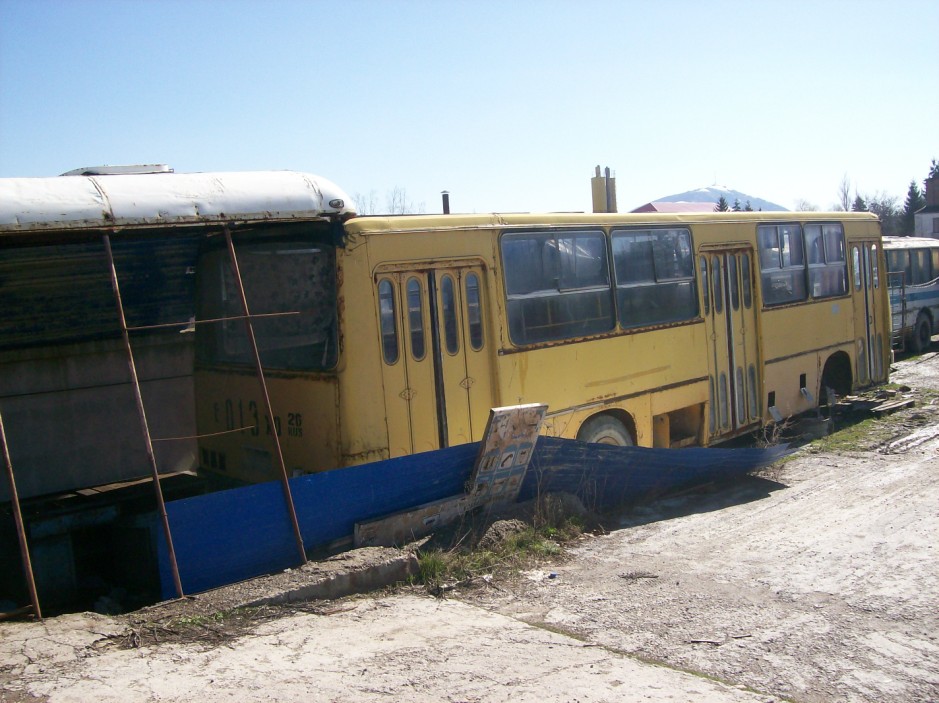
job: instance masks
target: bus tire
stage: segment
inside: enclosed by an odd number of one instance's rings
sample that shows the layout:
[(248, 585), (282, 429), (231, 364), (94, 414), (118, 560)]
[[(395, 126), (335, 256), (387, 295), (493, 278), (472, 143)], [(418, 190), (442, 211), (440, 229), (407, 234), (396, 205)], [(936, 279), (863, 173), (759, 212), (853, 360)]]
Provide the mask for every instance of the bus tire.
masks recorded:
[(913, 353), (920, 354), (926, 351), (929, 347), (931, 342), (932, 331), (929, 318), (922, 310), (917, 317), (911, 335), (911, 349)]
[(620, 421), (609, 415), (599, 415), (588, 420), (582, 425), (577, 435), (577, 439), (585, 442), (611, 445), (616, 446), (634, 446), (633, 438), (627, 429)]

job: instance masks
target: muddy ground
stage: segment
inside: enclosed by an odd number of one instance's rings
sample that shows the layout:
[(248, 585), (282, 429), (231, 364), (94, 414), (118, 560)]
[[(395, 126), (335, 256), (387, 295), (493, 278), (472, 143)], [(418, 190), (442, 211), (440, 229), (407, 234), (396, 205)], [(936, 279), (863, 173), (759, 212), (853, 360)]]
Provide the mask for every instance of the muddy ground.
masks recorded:
[(619, 515), (606, 533), (582, 538), (565, 555), (514, 578), (478, 580), (437, 600), (414, 588), (339, 600), (231, 611), (205, 597), (117, 618), (80, 613), (35, 623), (0, 623), (0, 701), (364, 700), (455, 701), (939, 701), (939, 567), (935, 545), (939, 527), (939, 355), (935, 352), (897, 363), (892, 382), (910, 386), (916, 406), (876, 420), (840, 419), (835, 435), (800, 447), (795, 456), (758, 477), (663, 501)]

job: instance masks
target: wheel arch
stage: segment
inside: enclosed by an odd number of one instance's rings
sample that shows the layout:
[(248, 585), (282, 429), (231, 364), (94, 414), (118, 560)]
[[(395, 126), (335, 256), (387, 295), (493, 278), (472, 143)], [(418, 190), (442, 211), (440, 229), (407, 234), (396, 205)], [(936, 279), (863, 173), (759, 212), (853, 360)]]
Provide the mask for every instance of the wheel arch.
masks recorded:
[(844, 351), (835, 351), (825, 362), (820, 379), (819, 400), (820, 404), (827, 400), (827, 389), (831, 388), (837, 395), (843, 397), (850, 394), (853, 388), (853, 381), (854, 377), (852, 372), (851, 359), (848, 353)]
[(581, 434), (585, 426), (591, 421), (597, 418), (607, 417), (615, 420), (621, 424), (629, 434), (632, 439), (634, 446), (638, 446), (638, 442), (635, 419), (626, 411), (619, 408), (609, 408), (584, 418), (579, 427), (577, 433), (577, 438), (581, 439)]

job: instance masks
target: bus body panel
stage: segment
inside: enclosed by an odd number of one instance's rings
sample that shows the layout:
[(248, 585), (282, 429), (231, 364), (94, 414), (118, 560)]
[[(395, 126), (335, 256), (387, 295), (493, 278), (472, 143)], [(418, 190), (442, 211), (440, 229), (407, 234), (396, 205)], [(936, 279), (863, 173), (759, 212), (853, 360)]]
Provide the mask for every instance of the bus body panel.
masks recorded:
[[(333, 397), (321, 392), (314, 404), (335, 404), (335, 429), (320, 428), (339, 466), (406, 454), (480, 439), (490, 407), (531, 401), (549, 404), (544, 433), (575, 439), (597, 415), (615, 419), (639, 445), (671, 447), (720, 441), (818, 405), (833, 358), (851, 388), (885, 379), (887, 370), (882, 346), (886, 304), (885, 285), (875, 286), (870, 261), (882, 261), (877, 224), (869, 215), (753, 213), (747, 216), (687, 215), (549, 215), (413, 216), (353, 219), (344, 224), (346, 238), (336, 257), (341, 345)], [(569, 328), (533, 342), (516, 344), (502, 239), (550, 246), (579, 266), (589, 266), (590, 237), (603, 237), (609, 252), (616, 236), (656, 242), (657, 232), (684, 232), (692, 247), (697, 315), (685, 308), (684, 319), (623, 329), (619, 320), (580, 337)], [(767, 276), (756, 237), (758, 227), (778, 222), (802, 234), (802, 225), (837, 230), (841, 248), (868, 246), (868, 287), (856, 292), (851, 260), (828, 266), (846, 284), (844, 291), (802, 273), (786, 275), (807, 277), (802, 299), (765, 303)], [(621, 288), (610, 279), (611, 295), (621, 295)], [(307, 461), (302, 470), (326, 468)], [(328, 414), (320, 409), (319, 421), (329, 424)]]
[(288, 476), (334, 468), (340, 465), (338, 435), (338, 385), (335, 375), (267, 372), (265, 376), (274, 416), (268, 417), (256, 374), (247, 370), (198, 368), (195, 376), (197, 403), (196, 421), (199, 428), (200, 465), (213, 475), (236, 482), (258, 482), (273, 479), (279, 472), (273, 438), (275, 432), (280, 440)]
[(939, 330), (939, 240), (925, 237), (885, 237), (883, 242), (887, 257), (889, 294), (892, 319), (892, 333), (894, 346), (920, 352), (927, 348), (929, 338)]

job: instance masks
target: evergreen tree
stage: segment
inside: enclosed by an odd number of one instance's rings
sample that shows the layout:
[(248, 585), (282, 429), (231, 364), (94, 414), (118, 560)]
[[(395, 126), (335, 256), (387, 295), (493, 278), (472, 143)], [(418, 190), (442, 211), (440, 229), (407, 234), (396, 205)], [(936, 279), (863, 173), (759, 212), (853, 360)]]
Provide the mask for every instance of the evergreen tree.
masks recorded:
[(865, 201), (861, 196), (862, 195), (857, 194), (851, 208), (852, 211), (857, 212), (863, 212), (868, 211), (868, 207)]
[(936, 159), (932, 159), (930, 171), (927, 177), (927, 180), (935, 177), (939, 176), (939, 163)]
[(915, 212), (925, 206), (925, 199), (922, 192), (915, 180), (911, 180), (909, 187), (908, 192), (902, 213), (900, 212), (899, 233), (904, 236), (913, 236), (915, 229)]
[(733, 203), (732, 210), (735, 212), (740, 212), (742, 209), (740, 204), (739, 199), (735, 198), (734, 205)]
[(715, 208), (715, 211), (722, 212), (726, 212), (730, 209), (726, 199), (722, 194), (719, 199)]
[(752, 212), (753, 210), (752, 206), (749, 200), (748, 199), (745, 205), (744, 210), (744, 211), (748, 212)]

